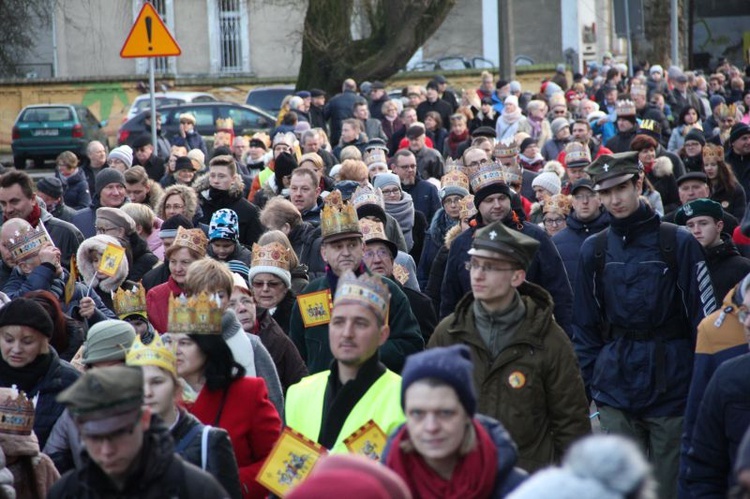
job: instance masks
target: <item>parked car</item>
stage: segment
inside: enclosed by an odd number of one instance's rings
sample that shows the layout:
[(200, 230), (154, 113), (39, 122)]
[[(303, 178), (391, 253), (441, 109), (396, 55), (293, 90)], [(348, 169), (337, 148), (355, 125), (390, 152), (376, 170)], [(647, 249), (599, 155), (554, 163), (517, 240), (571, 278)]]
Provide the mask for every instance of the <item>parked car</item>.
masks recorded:
[(106, 125), (99, 121), (87, 107), (73, 104), (28, 105), (19, 113), (12, 130), (12, 140), (11, 145), (15, 168), (24, 169), (28, 159), (32, 159), (37, 168), (43, 167), (46, 160), (55, 158), (64, 151), (72, 151), (82, 158), (85, 154), (87, 145), (91, 140), (99, 140), (106, 145), (107, 139), (102, 127)]
[[(185, 113), (192, 113), (196, 118), (196, 131), (205, 138), (212, 138), (216, 130), (216, 119), (232, 118), (235, 135), (249, 135), (259, 132), (269, 132), (275, 124), (275, 118), (262, 110), (252, 106), (226, 102), (203, 102), (157, 108), (162, 118), (162, 134), (168, 139), (179, 133), (179, 115)], [(146, 110), (141, 113), (121, 126), (118, 135), (118, 145), (127, 144), (132, 146), (132, 141), (139, 135), (147, 132), (144, 122), (150, 111)]]
[(278, 85), (280, 86), (261, 87), (250, 90), (246, 99), (246, 104), (259, 108), (276, 117), (280, 111), (282, 102), (286, 96), (293, 94), (295, 89), (294, 85)]
[[(164, 92), (155, 94), (156, 106), (157, 108), (169, 105), (177, 105), (186, 103), (201, 102), (216, 102), (218, 99), (209, 93), (199, 92), (190, 92), (177, 91), (173, 92)], [(126, 117), (124, 121), (130, 120), (143, 111), (150, 108), (150, 94), (143, 94), (136, 97), (133, 101)]]

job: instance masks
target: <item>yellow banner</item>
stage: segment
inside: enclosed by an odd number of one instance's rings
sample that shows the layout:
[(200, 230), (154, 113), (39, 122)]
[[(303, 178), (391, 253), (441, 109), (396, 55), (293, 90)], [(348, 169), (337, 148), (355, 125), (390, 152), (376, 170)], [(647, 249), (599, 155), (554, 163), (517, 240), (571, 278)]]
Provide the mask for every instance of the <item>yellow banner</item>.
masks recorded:
[(78, 276), (78, 272), (75, 255), (72, 255), (70, 261), (70, 271), (68, 279), (65, 286), (65, 293), (64, 298), (66, 306), (69, 304), (74, 294), (75, 290), (75, 286)]
[(330, 290), (326, 289), (320, 291), (297, 296), (298, 305), (303, 321), (305, 328), (328, 324), (331, 319), (332, 302)]
[(119, 246), (109, 243), (101, 257), (98, 269), (99, 272), (101, 272), (110, 277), (114, 277), (116, 274), (121, 262), (125, 255), (125, 249)]
[(281, 435), (258, 474), (256, 481), (278, 496), (283, 498), (292, 488), (302, 482), (309, 474), (319, 459), (328, 452), (325, 448), (287, 427), (282, 431)]
[(376, 461), (379, 461), (387, 441), (387, 436), (377, 424), (372, 420), (370, 420), (343, 441), (350, 453), (362, 455)]

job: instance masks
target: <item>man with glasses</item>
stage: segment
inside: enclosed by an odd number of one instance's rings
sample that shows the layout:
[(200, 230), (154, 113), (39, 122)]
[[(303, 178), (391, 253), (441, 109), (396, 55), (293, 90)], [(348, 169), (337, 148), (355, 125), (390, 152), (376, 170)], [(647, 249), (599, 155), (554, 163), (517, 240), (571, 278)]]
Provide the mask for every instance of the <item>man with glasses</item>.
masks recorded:
[(66, 473), (52, 488), (47, 495), (51, 498), (76, 497), (91, 495), (99, 497), (113, 497), (118, 496), (141, 497), (228, 498), (229, 496), (212, 476), (196, 467), (185, 463), (174, 451), (174, 446), (168, 428), (152, 415), (151, 408), (143, 405), (144, 393), (144, 377), (140, 367), (110, 366), (87, 371), (79, 380), (58, 396), (58, 401), (67, 406), (81, 435), (86, 452), (79, 467)]
[[(310, 282), (300, 294), (292, 310), (290, 325), (290, 335), (307, 365), (310, 373), (316, 373), (328, 368), (333, 358), (331, 348), (336, 347), (328, 342), (329, 324), (331, 320), (330, 303), (340, 277), (350, 270), (359, 276), (370, 273), (363, 261), (364, 246), (362, 234), (354, 205), (343, 201), (340, 191), (335, 190), (327, 197), (321, 216), (321, 240), (320, 253), (327, 266), (325, 275)], [(424, 346), (417, 321), (403, 292), (391, 279), (383, 279), (390, 292), (387, 323), (390, 327), (390, 334), (380, 350), (380, 358), (387, 367), (395, 372), (400, 372), (406, 357), (412, 353), (422, 350)]]
[(530, 473), (559, 460), (571, 442), (591, 432), (586, 396), (574, 352), (565, 332), (554, 319), (552, 297), (542, 287), (526, 281), (526, 273), (536, 256), (540, 245), (537, 239), (508, 228), (500, 221), (494, 221), (475, 232), (465, 265), (470, 274), (471, 291), (458, 302), (454, 311), (439, 324), (428, 344), (428, 348), (460, 344), (468, 345), (475, 360), (474, 381), (478, 389), (478, 412), (500, 420), (519, 448), (519, 466)]
[[(407, 149), (403, 149), (398, 151), (393, 159), (392, 170), (399, 177), (403, 191), (411, 195), (415, 209), (423, 214), (429, 223), (432, 219), (434, 215), (440, 208), (440, 198), (438, 194), (437, 189), (432, 183), (428, 182), (421, 177), (418, 172), (418, 162), (413, 152)], [(390, 200), (387, 196), (386, 192), (383, 192), (385, 198)], [(394, 191), (391, 192), (394, 196), (398, 194)]]

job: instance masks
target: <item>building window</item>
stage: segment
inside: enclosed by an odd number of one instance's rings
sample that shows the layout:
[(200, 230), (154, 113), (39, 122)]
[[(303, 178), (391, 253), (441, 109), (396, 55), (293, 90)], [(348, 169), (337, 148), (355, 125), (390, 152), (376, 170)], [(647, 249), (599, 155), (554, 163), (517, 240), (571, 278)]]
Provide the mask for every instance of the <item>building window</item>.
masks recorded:
[(249, 48), (247, 0), (210, 0), (209, 5), (208, 17), (211, 58), (211, 69), (213, 73), (229, 74), (234, 73), (249, 73)]

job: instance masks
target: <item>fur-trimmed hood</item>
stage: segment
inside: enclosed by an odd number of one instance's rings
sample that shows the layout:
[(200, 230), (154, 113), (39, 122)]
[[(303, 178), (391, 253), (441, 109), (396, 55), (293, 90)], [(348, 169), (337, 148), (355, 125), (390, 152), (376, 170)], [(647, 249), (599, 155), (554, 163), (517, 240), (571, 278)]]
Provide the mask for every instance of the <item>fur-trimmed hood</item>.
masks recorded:
[(667, 156), (657, 157), (653, 166), (652, 171), (655, 177), (660, 178), (668, 176), (673, 175), (673, 165), (670, 159)]
[[(97, 250), (101, 256), (109, 243), (117, 246), (122, 247), (118, 240), (108, 235), (100, 234), (84, 240), (80, 245), (76, 257), (76, 262), (87, 286), (97, 270), (90, 256), (90, 250)], [(128, 260), (124, 255), (114, 277), (108, 277), (98, 282), (98, 287), (102, 290), (108, 292), (114, 292), (124, 282), (128, 275), (129, 271)]]
[[(207, 173), (195, 179), (193, 183), (193, 187), (200, 197), (208, 199), (210, 186), (208, 173)], [(237, 174), (229, 188), (229, 196), (233, 198), (241, 198), (244, 191), (244, 183), (241, 176)]]
[(460, 222), (452, 227), (446, 232), (444, 240), (446, 246), (449, 250), (454, 240), (463, 232)]
[(185, 205), (185, 213), (188, 214), (187, 219), (192, 220), (196, 213), (198, 208), (198, 203), (196, 191), (190, 186), (179, 184), (173, 184), (165, 189), (160, 197), (154, 210), (158, 217), (162, 218), (162, 220), (166, 220), (165, 211), (165, 206), (167, 198), (175, 194), (179, 195), (182, 199)]

